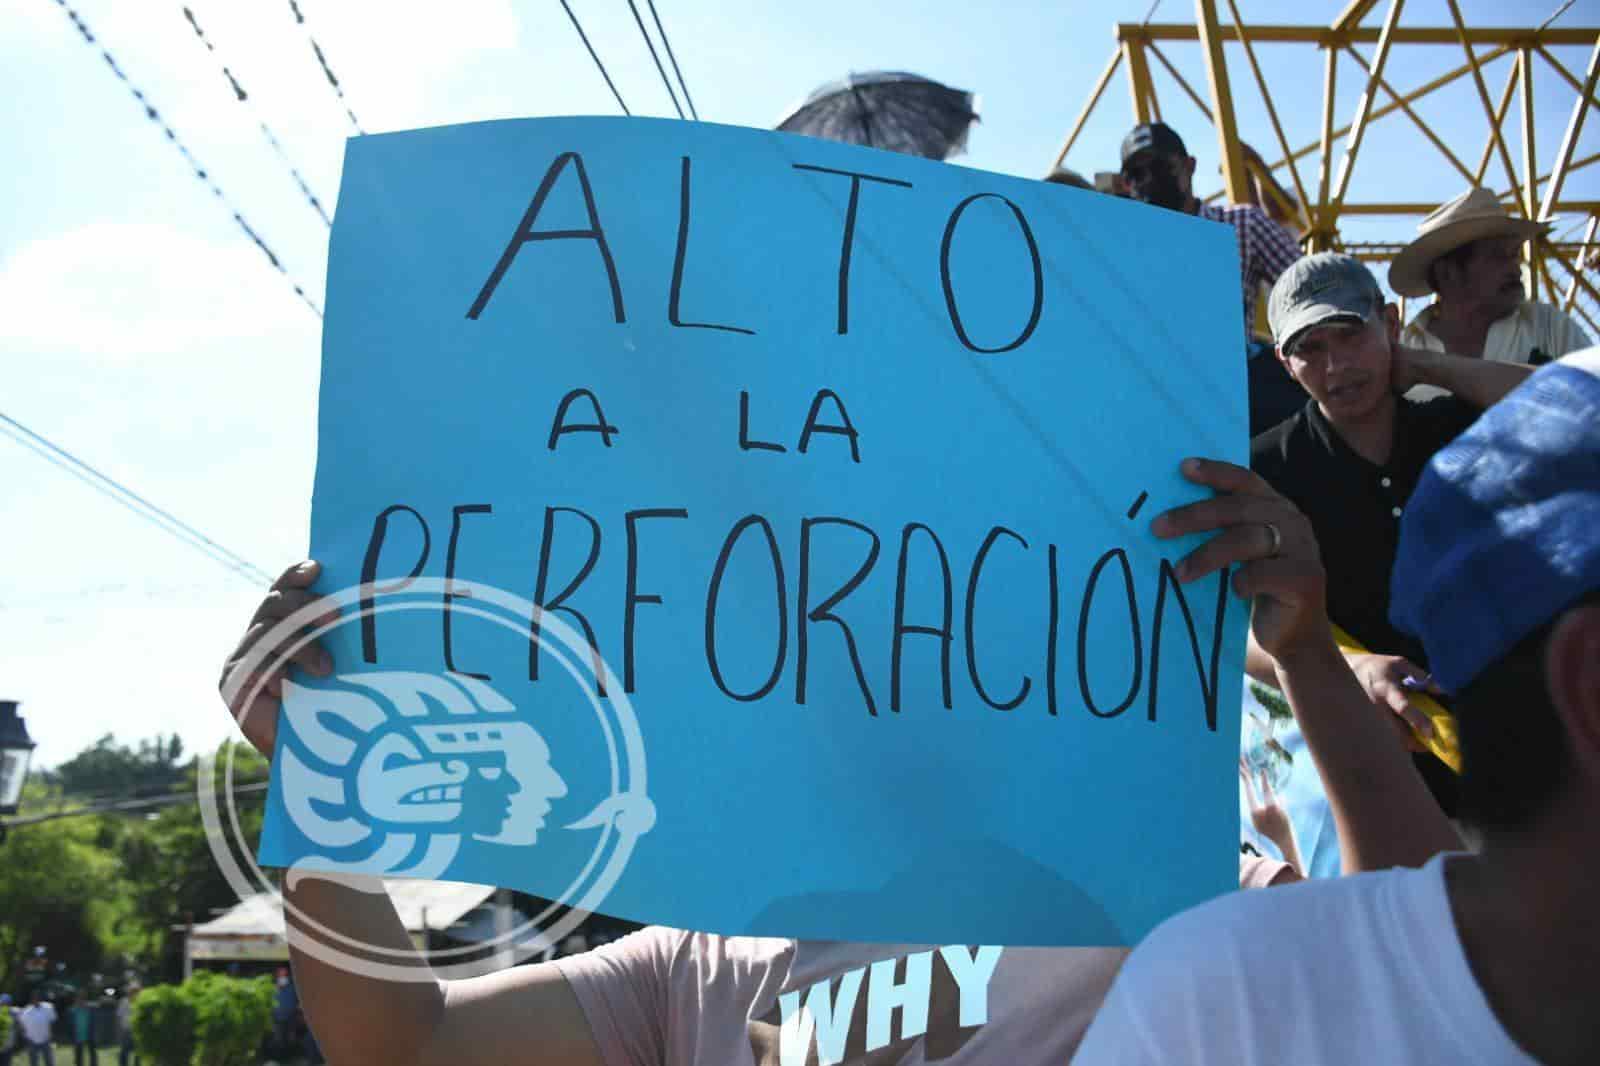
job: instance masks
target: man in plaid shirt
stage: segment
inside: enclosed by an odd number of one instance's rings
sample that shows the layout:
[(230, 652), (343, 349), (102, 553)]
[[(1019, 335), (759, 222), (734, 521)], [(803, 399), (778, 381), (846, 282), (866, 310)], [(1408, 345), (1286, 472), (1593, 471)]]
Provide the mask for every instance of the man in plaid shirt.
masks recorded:
[(1200, 202), (1191, 191), (1196, 162), (1177, 133), (1163, 122), (1137, 125), (1121, 143), (1122, 177), (1131, 199), (1231, 225), (1236, 232), (1240, 257), (1243, 312), (1249, 362), (1251, 433), (1256, 435), (1290, 416), (1304, 404), (1307, 398), (1271, 355), (1270, 346), (1251, 345), (1256, 295), (1262, 285), (1270, 288), (1285, 269), (1302, 255), (1296, 240), (1255, 205), (1214, 206)]

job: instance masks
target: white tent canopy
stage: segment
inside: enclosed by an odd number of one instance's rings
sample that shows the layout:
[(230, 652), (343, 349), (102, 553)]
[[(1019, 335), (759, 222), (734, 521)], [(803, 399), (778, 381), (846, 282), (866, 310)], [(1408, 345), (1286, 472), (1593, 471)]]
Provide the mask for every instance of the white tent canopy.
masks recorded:
[[(282, 899), (278, 893), (265, 892), (246, 898), (216, 918), (189, 930), (186, 960), (229, 961), (287, 961), (288, 955)], [(396, 879), (383, 882), (405, 928), (419, 942), (426, 932), (447, 930), (494, 895), (494, 887), (474, 884)]]

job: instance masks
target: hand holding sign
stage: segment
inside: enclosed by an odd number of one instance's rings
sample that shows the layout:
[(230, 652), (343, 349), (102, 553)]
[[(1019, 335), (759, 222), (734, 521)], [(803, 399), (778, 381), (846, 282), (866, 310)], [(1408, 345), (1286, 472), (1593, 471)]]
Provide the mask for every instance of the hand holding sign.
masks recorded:
[[(218, 687), (244, 736), (262, 755), (271, 758), (276, 740), (279, 707), (285, 675), (292, 664), (321, 678), (332, 674), (332, 660), (325, 647), (314, 639), (292, 643), (288, 638), (301, 632), (276, 629), (283, 620), (320, 601), (309, 589), (320, 573), (320, 564), (308, 560), (287, 568), (276, 581), (252, 617), (241, 640), (224, 664)], [(256, 645), (270, 633), (283, 641), (282, 646), (263, 650)], [(330, 625), (338, 618), (336, 608), (311, 621), (313, 625)], [(244, 665), (253, 655), (258, 668), (255, 676), (245, 676)]]
[(1223, 461), (1190, 458), (1180, 468), (1187, 479), (1216, 490), (1217, 496), (1162, 513), (1152, 523), (1152, 531), (1163, 539), (1208, 532), (1218, 533), (1177, 563), (1178, 577), (1187, 584), (1232, 567), (1231, 586), (1238, 595), (1252, 600), (1251, 624), (1254, 637), (1264, 651), (1281, 661), (1308, 647), (1321, 651), (1333, 642), (1326, 612), (1326, 580), (1316, 539), (1309, 520), (1251, 470)]

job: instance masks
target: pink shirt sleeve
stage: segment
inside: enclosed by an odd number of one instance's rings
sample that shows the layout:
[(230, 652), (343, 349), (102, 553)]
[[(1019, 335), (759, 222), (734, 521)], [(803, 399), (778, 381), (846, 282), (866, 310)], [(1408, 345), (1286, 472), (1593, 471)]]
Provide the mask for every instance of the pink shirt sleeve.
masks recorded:
[(1289, 863), (1256, 855), (1240, 854), (1240, 889), (1264, 888), (1299, 880), (1300, 876)]
[(667, 1005), (671, 959), (688, 934), (660, 927), (649, 927), (587, 952), (559, 959), (555, 963), (573, 990), (588, 1021), (603, 1062), (610, 1066), (660, 1066), (666, 1059)]

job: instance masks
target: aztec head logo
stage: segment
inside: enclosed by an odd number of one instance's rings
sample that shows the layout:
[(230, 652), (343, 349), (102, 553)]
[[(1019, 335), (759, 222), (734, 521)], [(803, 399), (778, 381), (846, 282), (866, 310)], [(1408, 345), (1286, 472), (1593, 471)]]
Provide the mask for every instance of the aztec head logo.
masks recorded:
[(335, 681), (356, 691), (284, 683), (282, 709), (291, 729), (281, 755), (286, 810), (297, 829), (326, 853), (317, 865), (339, 867), (339, 854), (353, 848), (364, 853), (361, 869), (422, 878), (438, 878), (455, 858), (464, 836), (486, 843), (525, 846), (534, 845), (554, 802), (567, 794), (567, 785), (553, 765), (548, 745), (532, 726), (515, 718), (513, 705), (486, 683), (475, 679), (406, 672), (338, 675)]
[[(515, 854), (551, 841), (550, 834), (576, 832), (589, 856), (563, 890), (538, 893), (551, 901), (545, 910), (490, 941), (434, 953), (432, 971), (416, 968), (407, 952), (354, 942), (296, 909), (303, 949), (332, 965), (385, 980), (429, 980), (482, 973), (469, 953), (500, 944), (526, 954), (557, 942), (603, 904), (625, 869), (641, 836), (654, 828), (657, 812), (649, 794), (643, 737), (630, 700), (612, 669), (569, 624), (512, 593), (474, 583), (471, 603), (456, 607), (526, 641), (532, 620), (539, 619), (541, 645), (576, 681), (595, 717), (588, 751), (555, 749), (506, 696), (475, 676), (399, 671), (350, 672), (327, 679), (283, 682), (274, 787), (284, 828), (298, 835), (298, 843), (279, 842), (290, 878), (306, 872), (452, 881), (493, 870), (514, 878)], [(330, 593), (277, 623), (283, 636), (261, 638), (235, 671), (237, 690), (223, 690), (229, 703), (252, 705), (268, 648), (294, 646), (360, 620), (390, 613), (435, 615), (456, 587), (443, 579), (422, 577), (386, 586), (355, 585)], [(241, 900), (265, 892), (282, 897), (245, 842), (231, 804), (231, 767), (208, 755), (202, 757), (196, 790), (213, 857)], [(319, 620), (332, 606), (341, 611), (336, 621)]]

